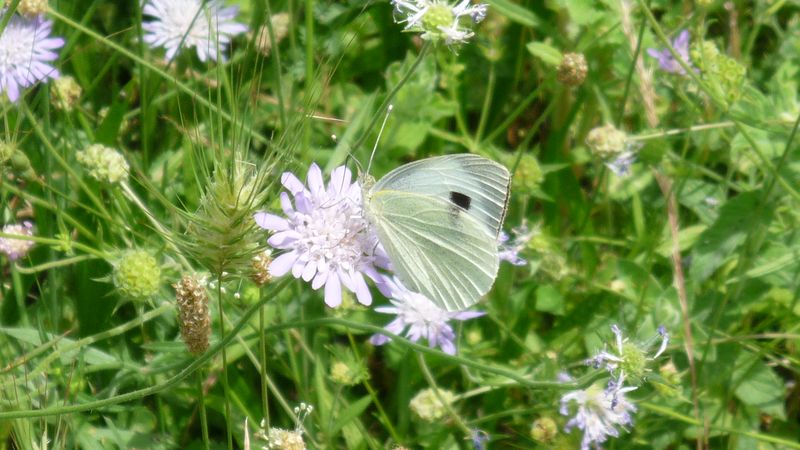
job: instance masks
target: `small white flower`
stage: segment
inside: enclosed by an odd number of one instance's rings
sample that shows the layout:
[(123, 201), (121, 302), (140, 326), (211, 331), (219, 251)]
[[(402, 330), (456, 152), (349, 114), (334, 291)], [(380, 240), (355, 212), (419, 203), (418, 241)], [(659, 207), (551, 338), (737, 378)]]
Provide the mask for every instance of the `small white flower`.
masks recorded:
[(625, 394), (637, 388), (633, 387), (623, 387), (621, 382), (612, 389), (604, 390), (601, 385), (595, 384), (584, 390), (571, 391), (562, 396), (561, 400), (560, 413), (567, 417), (570, 413), (569, 403), (573, 401), (577, 403), (577, 409), (575, 415), (566, 424), (565, 431), (569, 432), (576, 427), (584, 432), (581, 444), (581, 450), (588, 450), (592, 444), (597, 445), (606, 441), (609, 436), (618, 438), (619, 434), (617, 426), (624, 427), (632, 423), (631, 413), (636, 412), (636, 407), (626, 399)]
[[(467, 311), (461, 311), (449, 312), (441, 308), (423, 295), (409, 290), (402, 285), (397, 278), (386, 281), (386, 285), (389, 289), (392, 306), (378, 307), (374, 309), (381, 313), (394, 314), (398, 316), (384, 328), (394, 334), (400, 334), (407, 328), (406, 337), (414, 343), (424, 337), (431, 348), (438, 347), (444, 352), (451, 355), (456, 353), (455, 340), (455, 334), (448, 322), (452, 320), (467, 320), (485, 315), (485, 312)], [(371, 337), (370, 342), (374, 345), (382, 345), (391, 340), (386, 335), (376, 334)]]
[(471, 4), (470, 0), (463, 0), (455, 4), (445, 0), (391, 0), (396, 15), (395, 22), (404, 23), (406, 31), (422, 32), (421, 37), (426, 40), (436, 41), (443, 40), (448, 45), (466, 42), (474, 34), (472, 30), (464, 25), (465, 19), (477, 24), (486, 17), (487, 5), (483, 4)]
[[(5, 92), (11, 102), (16, 102), (19, 98), (22, 89), (26, 88), (46, 79), (58, 79), (60, 72), (48, 63), (59, 58), (55, 51), (65, 44), (64, 39), (50, 37), (53, 23), (42, 16), (36, 16), (32, 18), (25, 17), (18, 14), (13, 14), (0, 35), (0, 93)], [(0, 10), (0, 19), (5, 19), (9, 11), (4, 8)]]
[(144, 5), (143, 14), (152, 17), (154, 20), (141, 24), (145, 33), (143, 40), (153, 48), (162, 47), (166, 49), (166, 58), (171, 61), (181, 48), (195, 48), (200, 61), (205, 62), (209, 59), (216, 61), (225, 59), (224, 53), (232, 38), (247, 31), (247, 27), (243, 24), (234, 21), (239, 9), (235, 6), (224, 8), (222, 0), (150, 0)]
[[(0, 237), (0, 253), (6, 254), (10, 261), (15, 261), (27, 254), (29, 250), (33, 247), (34, 241), (30, 240), (5, 237)], [(2, 228), (2, 233), (24, 236), (33, 236), (33, 223), (26, 221), (20, 225), (16, 224), (6, 225)]]
[(374, 234), (370, 230), (362, 212), (362, 191), (359, 182), (352, 182), (351, 172), (344, 165), (333, 170), (327, 188), (324, 183), (321, 169), (314, 162), (309, 169), (307, 177), (308, 189), (293, 173), (285, 172), (281, 178), (282, 185), (294, 196), (294, 207), (286, 191), (281, 193), (280, 200), (286, 218), (265, 212), (259, 212), (253, 217), (259, 226), (275, 233), (267, 240), (270, 246), (287, 252), (276, 257), (269, 266), (269, 273), (276, 278), (291, 271), (293, 276), (311, 283), (313, 290), (325, 286), (325, 303), (331, 307), (336, 307), (342, 303), (342, 285), (355, 294), (360, 304), (371, 305), (372, 297), (364, 276), (371, 278), (381, 289), (384, 277), (377, 269), (389, 267), (389, 260)]

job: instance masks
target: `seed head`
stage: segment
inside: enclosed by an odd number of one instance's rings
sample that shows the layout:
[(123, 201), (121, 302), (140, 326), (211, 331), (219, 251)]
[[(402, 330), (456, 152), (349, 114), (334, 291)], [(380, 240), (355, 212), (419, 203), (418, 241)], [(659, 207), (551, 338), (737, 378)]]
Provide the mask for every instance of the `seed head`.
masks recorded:
[(429, 388), (421, 391), (411, 400), (409, 406), (414, 413), (424, 421), (429, 422), (433, 422), (444, 417), (447, 412), (447, 408), (444, 404), (451, 405), (455, 400), (455, 394), (448, 390), (440, 389), (437, 392)]
[(558, 81), (568, 86), (579, 86), (584, 82), (588, 72), (588, 67), (586, 59), (584, 55), (579, 53), (568, 53), (564, 55), (561, 63), (558, 67), (557, 72), (557, 77)]
[[(290, 17), (288, 13), (277, 13), (270, 18), (275, 40), (275, 44), (277, 45), (287, 36), (290, 22)], [(264, 25), (260, 26), (254, 38), (254, 44), (257, 50), (265, 57), (269, 56), (271, 52), (273, 43), (270, 38), (268, 25)]]
[(194, 275), (184, 275), (179, 282), (173, 285), (176, 291), (176, 299), (179, 310), (179, 321), (181, 336), (186, 345), (189, 352), (195, 355), (199, 355), (207, 350), (209, 346), (209, 338), (211, 330), (208, 303), (208, 297), (205, 286), (205, 280)]
[(121, 258), (116, 264), (113, 271), (112, 278), (115, 286), (120, 292), (125, 297), (138, 301), (148, 300), (156, 294), (160, 286), (161, 278), (161, 269), (154, 257), (144, 250), (130, 250), (125, 252)]
[[(16, 12), (30, 18), (46, 13), (48, 9), (48, 4), (47, 0), (21, 0), (17, 6)], [(6, 0), (5, 4), (7, 8), (13, 2), (10, 0)]]
[(112, 184), (127, 180), (129, 170), (129, 166), (122, 154), (115, 149), (98, 144), (94, 144), (81, 151), (76, 153), (76, 159), (88, 170), (90, 175), (97, 180), (105, 183)]
[(586, 140), (586, 144), (594, 154), (604, 161), (610, 159), (624, 152), (626, 148), (626, 144), (627, 136), (624, 132), (617, 129), (612, 124), (608, 124), (604, 126), (592, 129), (588, 134)]
[(68, 112), (72, 111), (72, 110), (79, 100), (82, 93), (82, 88), (72, 76), (63, 76), (55, 81), (54, 82), (51, 87), (51, 93), (53, 104), (57, 109)]
[(548, 444), (552, 442), (558, 434), (558, 426), (553, 418), (547, 417), (540, 417), (533, 422), (530, 433), (532, 439), (542, 444)]

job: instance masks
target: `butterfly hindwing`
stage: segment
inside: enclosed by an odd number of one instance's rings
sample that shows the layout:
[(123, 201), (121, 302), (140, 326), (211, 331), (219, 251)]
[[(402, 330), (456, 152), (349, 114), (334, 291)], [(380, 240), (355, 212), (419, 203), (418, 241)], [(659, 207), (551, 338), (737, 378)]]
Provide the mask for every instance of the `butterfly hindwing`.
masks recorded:
[(458, 205), (458, 199), (455, 204), (449, 199), (412, 192), (384, 189), (373, 193), (370, 201), (374, 224), (380, 240), (394, 265), (396, 273), (406, 287), (424, 295), (446, 310), (452, 311), (465, 309), (478, 301), (492, 287), (499, 266), (496, 240), (487, 234), (486, 226)]

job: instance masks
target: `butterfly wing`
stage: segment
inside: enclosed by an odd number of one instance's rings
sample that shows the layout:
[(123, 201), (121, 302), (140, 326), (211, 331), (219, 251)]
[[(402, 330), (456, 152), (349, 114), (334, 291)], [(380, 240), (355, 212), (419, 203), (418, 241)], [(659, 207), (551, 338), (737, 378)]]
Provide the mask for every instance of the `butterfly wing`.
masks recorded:
[(371, 196), (369, 206), (371, 218), (380, 239), (394, 266), (397, 275), (406, 287), (424, 295), (446, 310), (451, 311), (463, 310), (477, 302), (491, 288), (497, 273), (499, 264), (496, 238), (487, 234), (486, 226), (459, 206), (438, 197), (416, 193), (382, 189)]
[(406, 164), (392, 171), (378, 181), (372, 189), (375, 193), (385, 190), (415, 193), (433, 197), (462, 207), (467, 214), (482, 224), (492, 237), (496, 239), (500, 231), (505, 214), (509, 195), (510, 177), (508, 169), (493, 161), (473, 154), (456, 154), (429, 158)]

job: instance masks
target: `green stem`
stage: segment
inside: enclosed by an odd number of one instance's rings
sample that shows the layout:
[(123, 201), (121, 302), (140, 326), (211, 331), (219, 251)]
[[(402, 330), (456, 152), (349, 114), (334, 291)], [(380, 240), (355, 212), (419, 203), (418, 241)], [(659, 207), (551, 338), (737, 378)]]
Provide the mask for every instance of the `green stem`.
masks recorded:
[(502, 123), (498, 126), (486, 137), (485, 141), (492, 141), (502, 133), (506, 131), (513, 121), (517, 119), (522, 112), (539, 96), (542, 90), (547, 83), (542, 82), (538, 85), (506, 118)]
[(276, 94), (278, 102), (280, 126), (282, 130), (285, 130), (287, 122), (286, 115), (286, 110), (284, 102), (282, 81), (280, 52), (278, 43), (274, 32), (274, 26), (272, 22), (271, 0), (266, 0), (266, 9), (267, 17), (266, 24), (268, 31), (270, 42), (270, 48), (274, 59), (273, 64), (276, 81)]
[(496, 75), (495, 64), (492, 60), (490, 64), (486, 92), (480, 115), (478, 128), (474, 140), (476, 142), (480, 142), (484, 133), (491, 107), (496, 81)]
[(262, 416), (265, 421), (267, 430), (270, 426), (270, 421), (267, 378), (267, 335), (265, 331), (266, 325), (266, 316), (265, 307), (261, 307), (259, 310), (259, 325), (260, 335), (259, 370), (261, 377), (261, 387), (262, 391), (261, 395), (262, 399)]
[(409, 70), (406, 72), (400, 80), (387, 95), (381, 104), (359, 140), (353, 146), (354, 149), (359, 149), (382, 116), (382, 112), (387, 108), (391, 101), (400, 89), (411, 77), (425, 57), (429, 50), (431, 45), (430, 42), (426, 41), (416, 59)]
[(210, 443), (208, 429), (207, 415), (205, 403), (205, 393), (203, 385), (203, 371), (198, 369), (195, 373), (197, 382), (198, 396), (199, 408), (201, 427), (201, 432), (205, 450), (210, 450)]
[[(221, 346), (222, 370), (222, 383), (225, 402), (225, 417), (228, 449), (233, 450), (233, 438), (232, 434), (233, 430), (232, 419), (232, 415), (230, 401), (230, 390), (228, 382), (227, 357), (226, 346)], [(225, 329), (222, 296), (222, 275), (220, 272), (217, 277), (217, 294), (219, 318), (220, 337), (221, 341), (225, 342)]]

